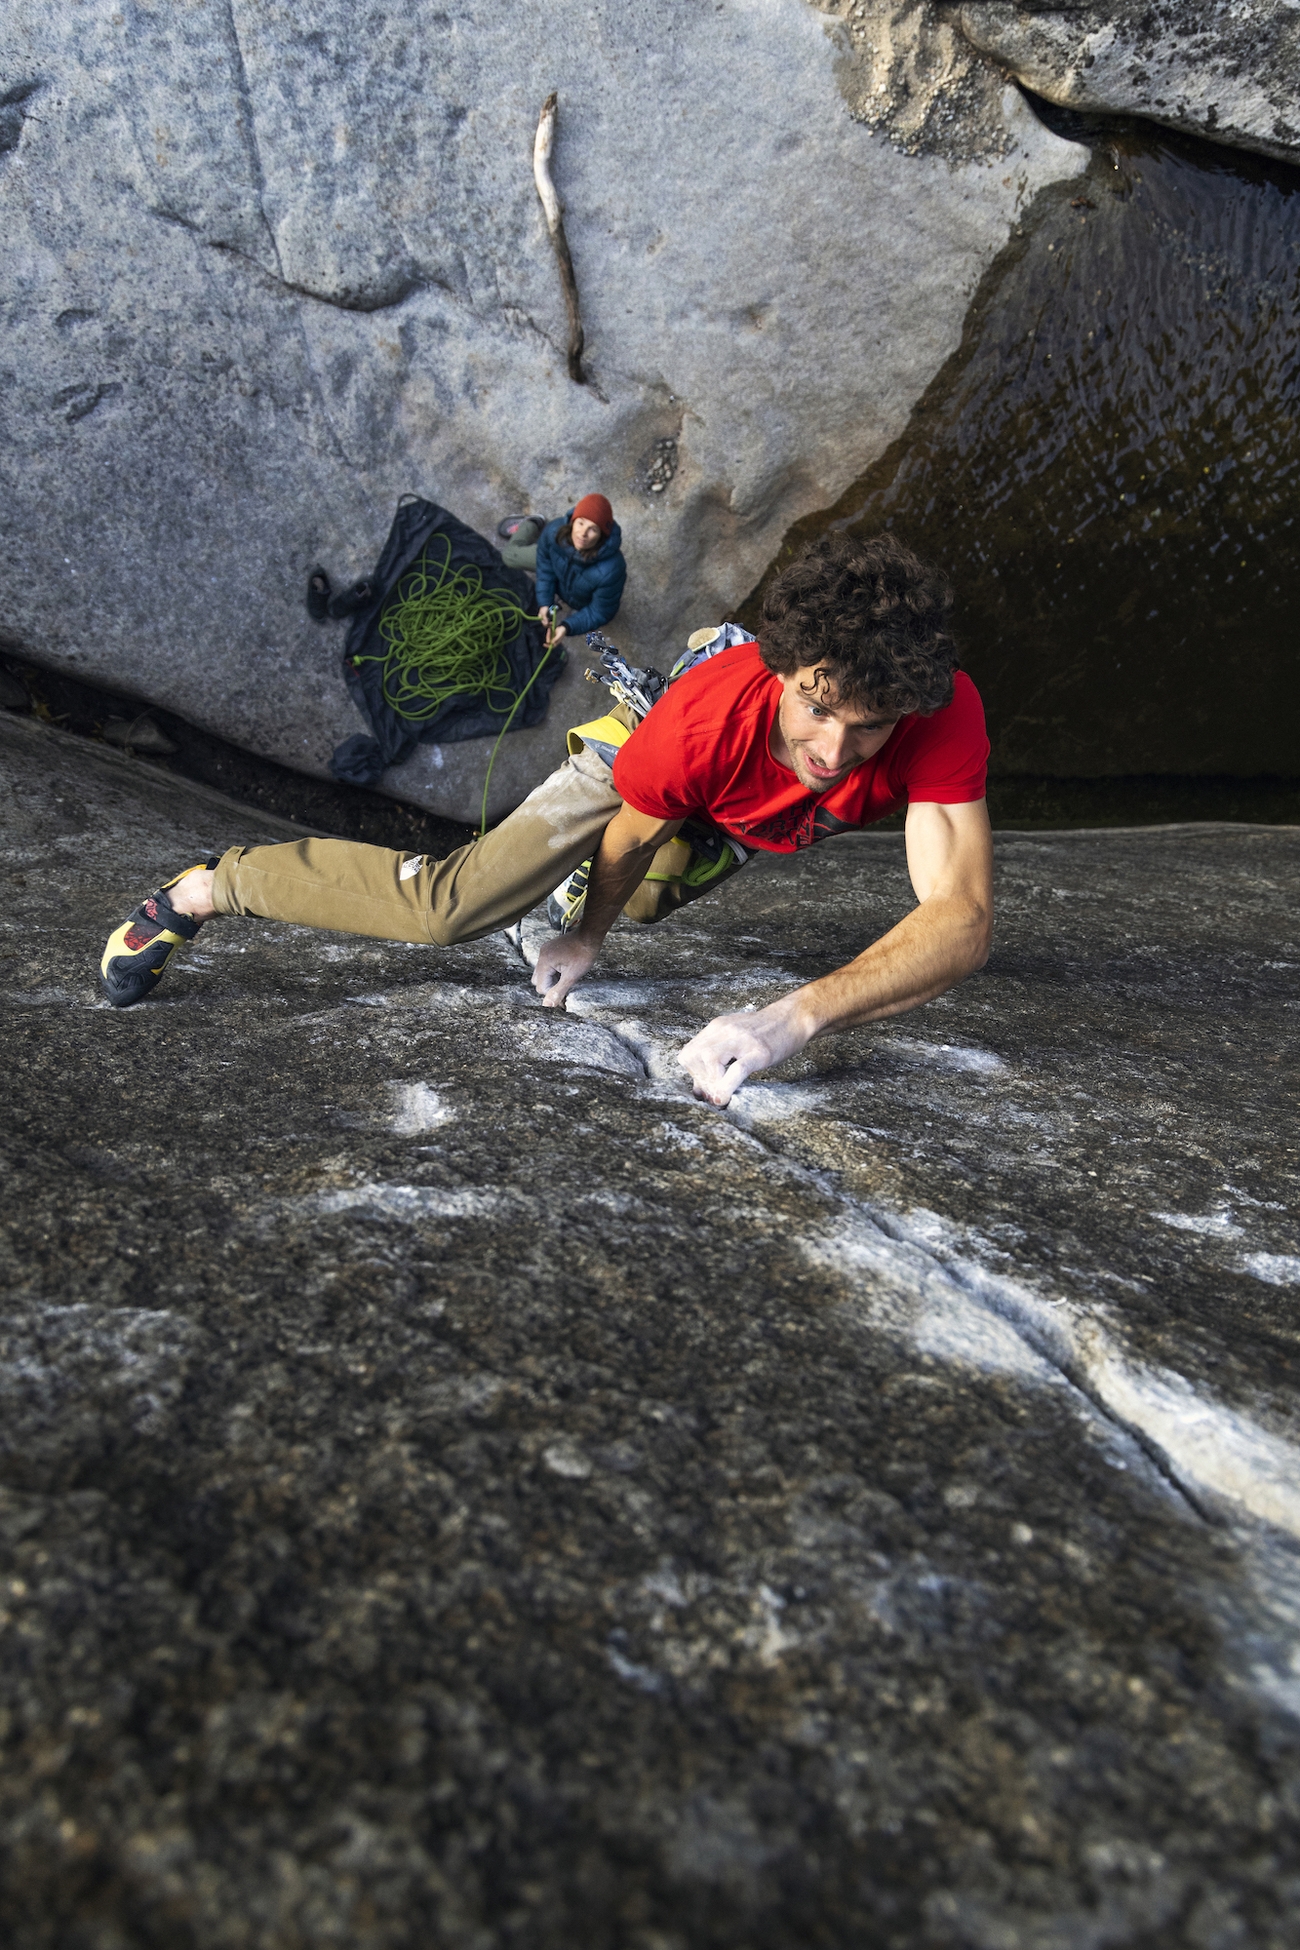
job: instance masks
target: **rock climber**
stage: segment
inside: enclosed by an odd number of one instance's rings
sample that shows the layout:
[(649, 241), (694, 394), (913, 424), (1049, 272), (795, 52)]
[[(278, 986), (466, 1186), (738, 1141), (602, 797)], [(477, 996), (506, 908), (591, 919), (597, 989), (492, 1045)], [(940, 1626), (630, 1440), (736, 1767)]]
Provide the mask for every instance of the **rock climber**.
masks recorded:
[(248, 915), (384, 938), (450, 946), (510, 927), (546, 899), (562, 930), (541, 946), (532, 980), (545, 1006), (559, 1007), (591, 968), (616, 917), (653, 922), (719, 886), (759, 851), (787, 853), (863, 827), (905, 807), (907, 860), (918, 906), (846, 965), (759, 1008), (716, 1016), (678, 1054), (700, 1098), (724, 1106), (747, 1077), (790, 1056), (815, 1037), (908, 1010), (943, 993), (986, 961), (992, 926), (992, 843), (984, 796), (988, 745), (979, 693), (961, 670), (947, 621), (951, 598), (945, 580), (888, 534), (866, 541), (824, 537), (774, 579), (762, 604), (762, 641), (740, 640), (684, 672), (642, 719), (625, 705), (569, 734), (569, 758), (496, 828), (440, 860), (327, 838), (230, 850), (171, 879), (110, 936), (100, 969), (105, 993), (117, 1007), (140, 1001), (155, 987), (173, 953), (214, 916)]
[[(580, 498), (565, 516), (543, 525), (536, 517), (511, 517), (499, 524), (503, 559), (511, 566), (535, 569), (539, 619), (548, 626), (550, 642), (604, 628), (618, 612), (627, 575), (626, 561), (621, 551), (621, 531), (607, 497), (593, 492)], [(570, 612), (561, 622), (554, 619), (553, 606), (562, 602)]]

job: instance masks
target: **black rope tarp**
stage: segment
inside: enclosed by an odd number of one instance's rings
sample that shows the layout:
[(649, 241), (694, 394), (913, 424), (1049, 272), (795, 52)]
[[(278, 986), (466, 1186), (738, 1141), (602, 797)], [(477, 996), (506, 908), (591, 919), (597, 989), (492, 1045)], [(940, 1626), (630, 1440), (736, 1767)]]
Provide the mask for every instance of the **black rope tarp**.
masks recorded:
[[(417, 721), (398, 714), (384, 696), (385, 645), (380, 623), (402, 580), (418, 564), (431, 539), (439, 538), (438, 556), (453, 568), (472, 567), (479, 571), (484, 590), (499, 590), (515, 599), (526, 612), (534, 607), (531, 582), (523, 571), (507, 568), (493, 545), (439, 505), (409, 495), (398, 504), (386, 544), (373, 573), (374, 597), (353, 619), (344, 649), (343, 672), (349, 691), (374, 735), (357, 734), (341, 742), (330, 759), (333, 776), (350, 783), (371, 786), (386, 768), (402, 763), (421, 740), (447, 743), (498, 735), (509, 719), (510, 731), (536, 726), (545, 716), (551, 690), (565, 661), (561, 646), (538, 672), (545, 650), (544, 631), (533, 615), (502, 651), (510, 678), (500, 698), (451, 695), (430, 716)], [(511, 706), (537, 672), (536, 680), (511, 720)]]

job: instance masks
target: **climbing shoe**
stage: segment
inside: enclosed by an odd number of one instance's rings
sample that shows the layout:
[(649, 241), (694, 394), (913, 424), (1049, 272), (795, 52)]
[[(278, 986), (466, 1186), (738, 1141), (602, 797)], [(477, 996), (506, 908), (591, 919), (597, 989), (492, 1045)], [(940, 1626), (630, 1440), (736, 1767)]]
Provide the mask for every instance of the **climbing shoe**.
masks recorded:
[(535, 544), (545, 524), (541, 518), (526, 515), (520, 516), (507, 516), (497, 524), (497, 534), (500, 539), (516, 546), (528, 547)]
[(561, 933), (571, 932), (580, 926), (583, 916), (588, 885), (593, 862), (589, 859), (580, 864), (548, 898), (546, 906), (547, 919), (551, 926)]
[(318, 566), (312, 572), (308, 580), (305, 604), (309, 615), (314, 622), (322, 622), (327, 619), (332, 592), (330, 580), (325, 570)]
[(330, 597), (327, 607), (328, 617), (332, 620), (342, 620), (355, 614), (373, 601), (376, 593), (374, 583), (368, 578), (357, 581), (346, 590)]
[[(194, 939), (203, 924), (174, 910), (166, 893), (185, 875), (179, 873), (146, 900), (110, 935), (101, 961), (100, 987), (112, 1007), (127, 1008), (143, 1000), (157, 985), (177, 947)], [(219, 854), (197, 864), (209, 870), (217, 867)]]

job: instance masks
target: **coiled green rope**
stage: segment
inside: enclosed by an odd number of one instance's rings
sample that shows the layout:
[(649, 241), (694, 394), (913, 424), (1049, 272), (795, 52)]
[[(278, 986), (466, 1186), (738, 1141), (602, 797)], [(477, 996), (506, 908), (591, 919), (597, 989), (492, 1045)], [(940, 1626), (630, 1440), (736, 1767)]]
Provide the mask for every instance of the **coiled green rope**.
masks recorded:
[[(505, 651), (531, 616), (508, 591), (484, 588), (481, 571), (473, 566), (451, 569), (451, 542), (447, 536), (433, 536), (413, 568), (403, 576), (380, 618), (379, 633), (384, 649), (354, 662), (382, 662), (382, 695), (395, 714), (414, 722), (427, 722), (452, 696), (478, 697), (494, 712), (509, 711), (490, 756), (483, 789), (480, 830), (485, 832), (488, 788), (499, 745), (533, 683), (553, 654), (551, 644), (524, 686), (516, 692)], [(440, 562), (433, 553), (440, 542), (444, 551)]]

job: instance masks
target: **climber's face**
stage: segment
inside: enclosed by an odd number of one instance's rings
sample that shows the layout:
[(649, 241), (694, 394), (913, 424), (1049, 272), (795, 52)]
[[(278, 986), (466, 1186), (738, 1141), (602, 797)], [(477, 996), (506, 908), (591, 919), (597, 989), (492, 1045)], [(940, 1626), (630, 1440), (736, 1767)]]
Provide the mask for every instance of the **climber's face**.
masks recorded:
[(580, 552), (586, 552), (596, 547), (602, 539), (602, 532), (599, 525), (585, 518), (575, 517), (571, 524), (571, 535), (574, 548)]

